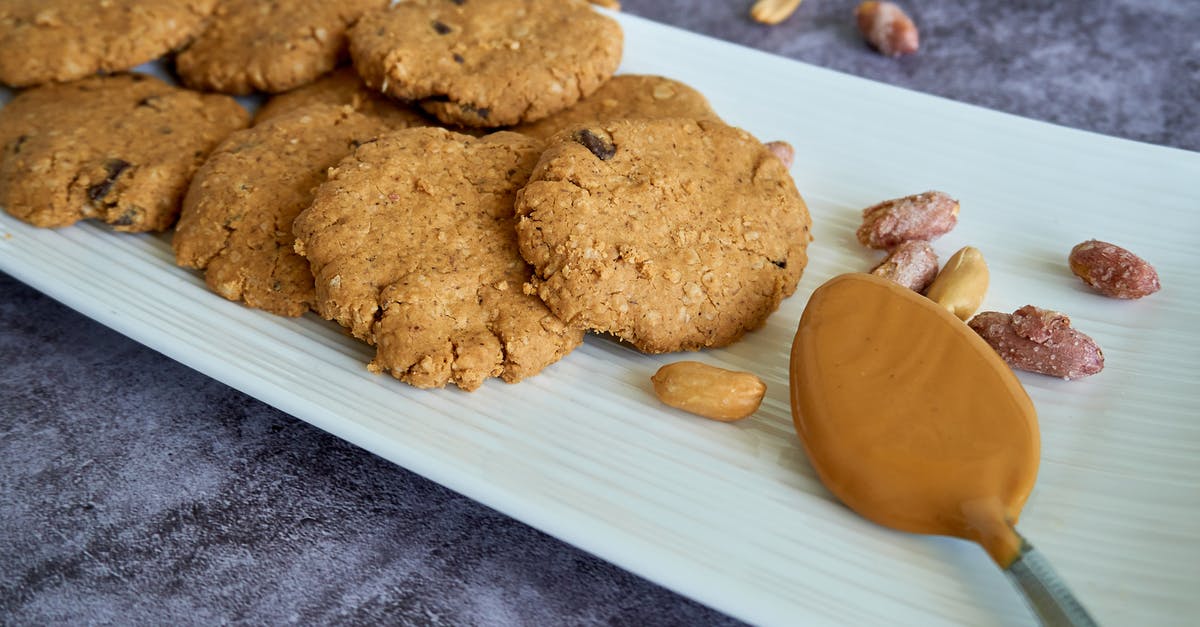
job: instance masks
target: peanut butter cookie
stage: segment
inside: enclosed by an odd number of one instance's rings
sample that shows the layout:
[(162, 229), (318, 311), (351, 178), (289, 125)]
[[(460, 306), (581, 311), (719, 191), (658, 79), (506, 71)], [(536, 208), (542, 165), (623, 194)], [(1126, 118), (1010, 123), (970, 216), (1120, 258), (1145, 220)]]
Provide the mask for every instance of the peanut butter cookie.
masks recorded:
[(226, 96), (199, 93), (172, 86), (146, 75), (131, 74), (89, 78), (70, 83), (45, 85), (20, 93), (0, 111), (0, 206), (19, 219), (41, 227), (61, 227), (89, 218), (106, 222), (119, 231), (161, 231), (173, 226), (189, 181), (211, 151), (226, 135), (247, 125), (248, 114), (236, 101)]
[(783, 163), (749, 133), (712, 120), (621, 120), (554, 135), (526, 187), (517, 195), (518, 235), (522, 256), (536, 268), (530, 287), (568, 325), (614, 334), (644, 351), (656, 353), (727, 345), (761, 324), (795, 288), (805, 266), (810, 224), (808, 211)]
[(273, 93), (285, 91), (308, 83), (334, 68), (346, 50), (346, 30), (365, 12), (386, 7), (389, 0), (220, 0), (207, 28), (176, 59), (177, 70), (184, 83), (191, 87), (233, 94), (247, 94), (255, 90)]
[(212, 13), (217, 0), (3, 0), (0, 4), (0, 83), (16, 86), (24, 86), (80, 79), (99, 72), (118, 72), (151, 61), (184, 44), (203, 27), (206, 18)]
[(319, 104), (349, 105), (361, 110), (370, 111), (378, 107), (403, 107), (407, 106), (368, 88), (352, 67), (343, 67), (327, 74), (313, 82), (286, 92), (274, 95), (259, 108), (254, 117), (254, 124), (260, 124), (267, 120), (289, 113), (296, 110)]
[(295, 220), (296, 250), (307, 257), (316, 278), (317, 312), (347, 327), (354, 336), (377, 346), (370, 370), (387, 372), (417, 387), (440, 387), (452, 382), (464, 390), (477, 389), (488, 376), (514, 382), (539, 372), (580, 344), (582, 332), (566, 327), (538, 298), (521, 291), (531, 272), (517, 251), (513, 200), (539, 156), (540, 142), (518, 134), (501, 132), (479, 139), (441, 129), (429, 128), (393, 132), (361, 146), (329, 173), (329, 180), (318, 188), (313, 204)]
[(366, 16), (350, 31), (350, 50), (356, 68), (370, 87), (404, 100), (414, 101), (446, 123), (475, 127), (497, 127), (538, 120), (563, 109), (588, 96), (613, 74), (620, 62), (623, 38), (619, 24), (594, 10), (583, 0), (412, 0)]
[(361, 113), (349, 106), (317, 105), (290, 112), (229, 136), (200, 169), (187, 192), (173, 242), (178, 265), (204, 270), (208, 288), (229, 299), (285, 316), (298, 316), (308, 311), (314, 301), (313, 277), (307, 261), (293, 251), (292, 221), (311, 203), (314, 189), (325, 180), (326, 171), (360, 145), (387, 131), (424, 123), (419, 116), (397, 109)]
[(609, 121), (621, 119), (687, 118), (694, 119), (719, 119), (702, 94), (685, 84), (665, 77), (645, 75), (622, 75), (614, 77), (605, 83), (595, 92), (569, 108), (539, 121), (515, 127), (511, 130), (544, 140), (563, 129), (595, 123), (602, 124)]

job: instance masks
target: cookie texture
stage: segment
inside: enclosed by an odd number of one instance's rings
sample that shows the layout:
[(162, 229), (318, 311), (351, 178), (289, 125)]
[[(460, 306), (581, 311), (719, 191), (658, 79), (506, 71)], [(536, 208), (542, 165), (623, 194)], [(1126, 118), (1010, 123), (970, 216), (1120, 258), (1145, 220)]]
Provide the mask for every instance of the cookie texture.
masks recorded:
[(390, 10), (366, 15), (350, 32), (350, 50), (356, 68), (370, 87), (404, 100), (414, 101), (446, 123), (475, 127), (497, 127), (538, 120), (563, 109), (594, 92), (615, 71), (620, 61), (624, 34), (614, 20), (591, 9), (586, 0), (413, 0), (395, 5)]
[(620, 119), (645, 119), (668, 118), (719, 119), (703, 95), (686, 84), (665, 77), (648, 75), (622, 75), (614, 77), (605, 83), (595, 92), (569, 108), (536, 122), (520, 125), (510, 130), (541, 139), (546, 139), (564, 129), (592, 124), (599, 124)]
[(783, 163), (749, 133), (715, 121), (667, 120), (622, 120), (554, 135), (516, 203), (521, 254), (536, 268), (530, 287), (558, 316), (572, 326), (612, 334), (647, 352), (657, 353), (727, 345), (761, 324), (795, 288), (805, 266), (811, 224), (807, 209)]
[(289, 91), (272, 96), (257, 111), (254, 118), (254, 124), (260, 124), (267, 120), (310, 106), (324, 104), (348, 105), (360, 110), (369, 111), (381, 108), (408, 108), (403, 104), (395, 101), (367, 87), (352, 67), (347, 66), (335, 70), (310, 83)]
[(339, 104), (351, 106), (363, 112), (403, 111), (414, 120), (410, 126), (424, 125), (445, 127), (456, 132), (480, 136), (487, 133), (490, 129), (468, 128), (443, 123), (408, 104), (386, 96), (367, 87), (352, 67), (345, 67), (334, 71), (312, 83), (284, 93), (273, 96), (256, 112), (254, 123), (258, 124), (285, 113), (314, 104)]
[(220, 0), (209, 24), (176, 59), (177, 70), (184, 83), (190, 87), (233, 94), (247, 94), (254, 91), (281, 92), (306, 84), (336, 67), (345, 52), (348, 28), (365, 12), (387, 7), (387, 0)]
[(61, 227), (89, 218), (104, 221), (120, 231), (162, 231), (173, 225), (190, 179), (216, 145), (230, 133), (247, 125), (248, 113), (231, 98), (176, 88), (150, 76), (130, 74), (89, 78), (70, 83), (46, 85), (20, 93), (0, 111), (0, 206), (16, 217), (39, 227)]
[(517, 252), (513, 207), (516, 191), (524, 185), (539, 155), (538, 141), (505, 131), (479, 139), (433, 127), (394, 132), (362, 146), (332, 170), (311, 204), (295, 221), (296, 249), (308, 258), (316, 281), (318, 313), (347, 327), (354, 336), (377, 346), (370, 370), (389, 372), (416, 387), (441, 387), (450, 382), (465, 390), (477, 389), (488, 376), (515, 382), (539, 372), (580, 344), (582, 333), (563, 324), (537, 297), (523, 293), (522, 286), (530, 277), (530, 269)]
[(0, 4), (0, 82), (12, 86), (27, 86), (51, 82), (63, 82), (83, 78), (98, 72), (115, 72), (129, 69), (157, 58), (184, 44), (203, 27), (206, 17), (212, 13), (217, 0), (2, 0)]
[(398, 109), (362, 113), (349, 106), (316, 105), (282, 115), (257, 126), (232, 134), (217, 148), (195, 176), (186, 195), (173, 241), (178, 265), (204, 270), (208, 288), (229, 299), (285, 316), (298, 316), (309, 310), (314, 301), (313, 277), (307, 261), (293, 251), (292, 221), (311, 202), (314, 189), (325, 180), (326, 171), (359, 146), (388, 131), (423, 123), (421, 119)]

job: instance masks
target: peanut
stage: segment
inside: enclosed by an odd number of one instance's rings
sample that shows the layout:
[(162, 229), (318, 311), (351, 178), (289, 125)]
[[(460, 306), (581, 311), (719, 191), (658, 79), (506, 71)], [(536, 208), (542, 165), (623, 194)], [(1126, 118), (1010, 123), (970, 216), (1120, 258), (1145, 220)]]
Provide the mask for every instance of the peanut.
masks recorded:
[(1089, 240), (1076, 245), (1072, 250), (1068, 259), (1072, 272), (1090, 286), (1106, 296), (1121, 299), (1138, 299), (1158, 291), (1161, 287), (1157, 272), (1150, 264), (1128, 250), (1107, 242), (1096, 240)]
[(782, 141), (772, 141), (765, 144), (768, 149), (783, 162), (787, 169), (791, 169), (794, 161), (795, 150), (788, 142)]
[(1100, 372), (1105, 365), (1102, 350), (1093, 339), (1071, 327), (1069, 317), (1057, 312), (1026, 305), (1010, 315), (997, 312), (982, 312), (967, 323), (1013, 368), (1069, 379), (1077, 379)]
[(930, 244), (924, 241), (910, 240), (892, 249), (884, 261), (871, 271), (871, 274), (887, 279), (920, 293), (934, 280), (938, 273), (939, 265), (937, 256)]
[(793, 14), (800, 5), (802, 0), (759, 0), (751, 7), (751, 16), (754, 20), (764, 24), (773, 25), (781, 23)]
[(959, 203), (944, 192), (930, 191), (925, 193), (884, 201), (863, 210), (863, 222), (856, 234), (860, 244), (875, 249), (890, 249), (908, 240), (932, 240), (952, 230), (956, 224), (959, 211)]
[(730, 371), (696, 361), (680, 361), (663, 366), (651, 378), (656, 395), (665, 404), (703, 417), (725, 422), (742, 419), (754, 413), (758, 408), (765, 394), (766, 385), (753, 373)]
[(969, 319), (979, 307), (987, 291), (990, 275), (985, 261), (979, 249), (967, 246), (957, 251), (947, 262), (928, 289), (925, 295), (964, 321)]
[(910, 17), (894, 3), (888, 2), (867, 1), (862, 3), (855, 9), (855, 16), (858, 28), (864, 39), (885, 56), (895, 57), (916, 52), (919, 47), (919, 32)]

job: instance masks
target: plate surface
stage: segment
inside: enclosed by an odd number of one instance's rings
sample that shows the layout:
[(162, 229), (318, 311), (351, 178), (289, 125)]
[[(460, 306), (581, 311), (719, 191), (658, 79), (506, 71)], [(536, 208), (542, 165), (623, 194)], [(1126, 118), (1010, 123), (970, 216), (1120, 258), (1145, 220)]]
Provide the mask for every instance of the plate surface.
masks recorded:
[[(982, 551), (961, 541), (910, 536), (872, 526), (835, 503), (815, 478), (792, 431), (787, 392), (788, 349), (810, 291), (835, 274), (870, 268), (878, 259), (853, 240), (861, 208), (879, 200), (937, 188), (962, 200), (960, 225), (934, 245), (943, 259), (963, 244), (978, 246), (990, 262), (993, 284), (984, 308), (1009, 311), (1028, 302), (1065, 311), (1104, 347), (1108, 368), (1098, 376), (1073, 382), (1021, 375), (1041, 414), (1044, 463), (1019, 528), (1048, 556), (1101, 623), (1179, 623), (1199, 613), (1200, 549), (1200, 374), (1200, 282), (1194, 272), (1200, 228), (1200, 154), (1146, 145), (1047, 125), (849, 77), (623, 15), (627, 44), (623, 71), (670, 75), (700, 88), (729, 122), (797, 146), (794, 176), (814, 215), (816, 241), (799, 290), (762, 329), (732, 347), (688, 357), (758, 373), (770, 386), (761, 411), (741, 424), (714, 424), (662, 407), (649, 390), (648, 375), (679, 356), (649, 357), (596, 337), (543, 374), (513, 387), (493, 380), (476, 392), (420, 391), (364, 370), (370, 351), (314, 315), (291, 321), (244, 308), (208, 292), (197, 274), (175, 267), (166, 237), (115, 235), (91, 223), (54, 231), (34, 229), (0, 213), (0, 269), (158, 351), (362, 447), (648, 578), (742, 619), (769, 624), (1032, 624), (1032, 617)], [(1160, 271), (1164, 291), (1140, 302), (1111, 301), (1088, 292), (1065, 266), (1070, 246), (1092, 237), (1114, 241), (1146, 256)]]

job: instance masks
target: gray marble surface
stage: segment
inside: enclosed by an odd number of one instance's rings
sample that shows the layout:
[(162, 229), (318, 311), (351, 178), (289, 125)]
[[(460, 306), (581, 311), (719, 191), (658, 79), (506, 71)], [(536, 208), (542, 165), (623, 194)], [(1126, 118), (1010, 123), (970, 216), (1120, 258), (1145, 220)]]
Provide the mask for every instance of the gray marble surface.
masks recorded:
[[(0, 273), (0, 624), (387, 623), (414, 624), (732, 624), (736, 621), (654, 585), (345, 443), (126, 339)], [(749, 0), (624, 0), (625, 11), (856, 75), (1050, 122), (1190, 150), (1200, 150), (1200, 3), (1195, 0), (927, 0), (907, 2), (922, 31), (921, 54), (894, 61), (874, 54), (861, 43), (850, 21), (854, 1), (806, 0), (798, 14), (781, 26), (764, 27), (746, 19)]]

